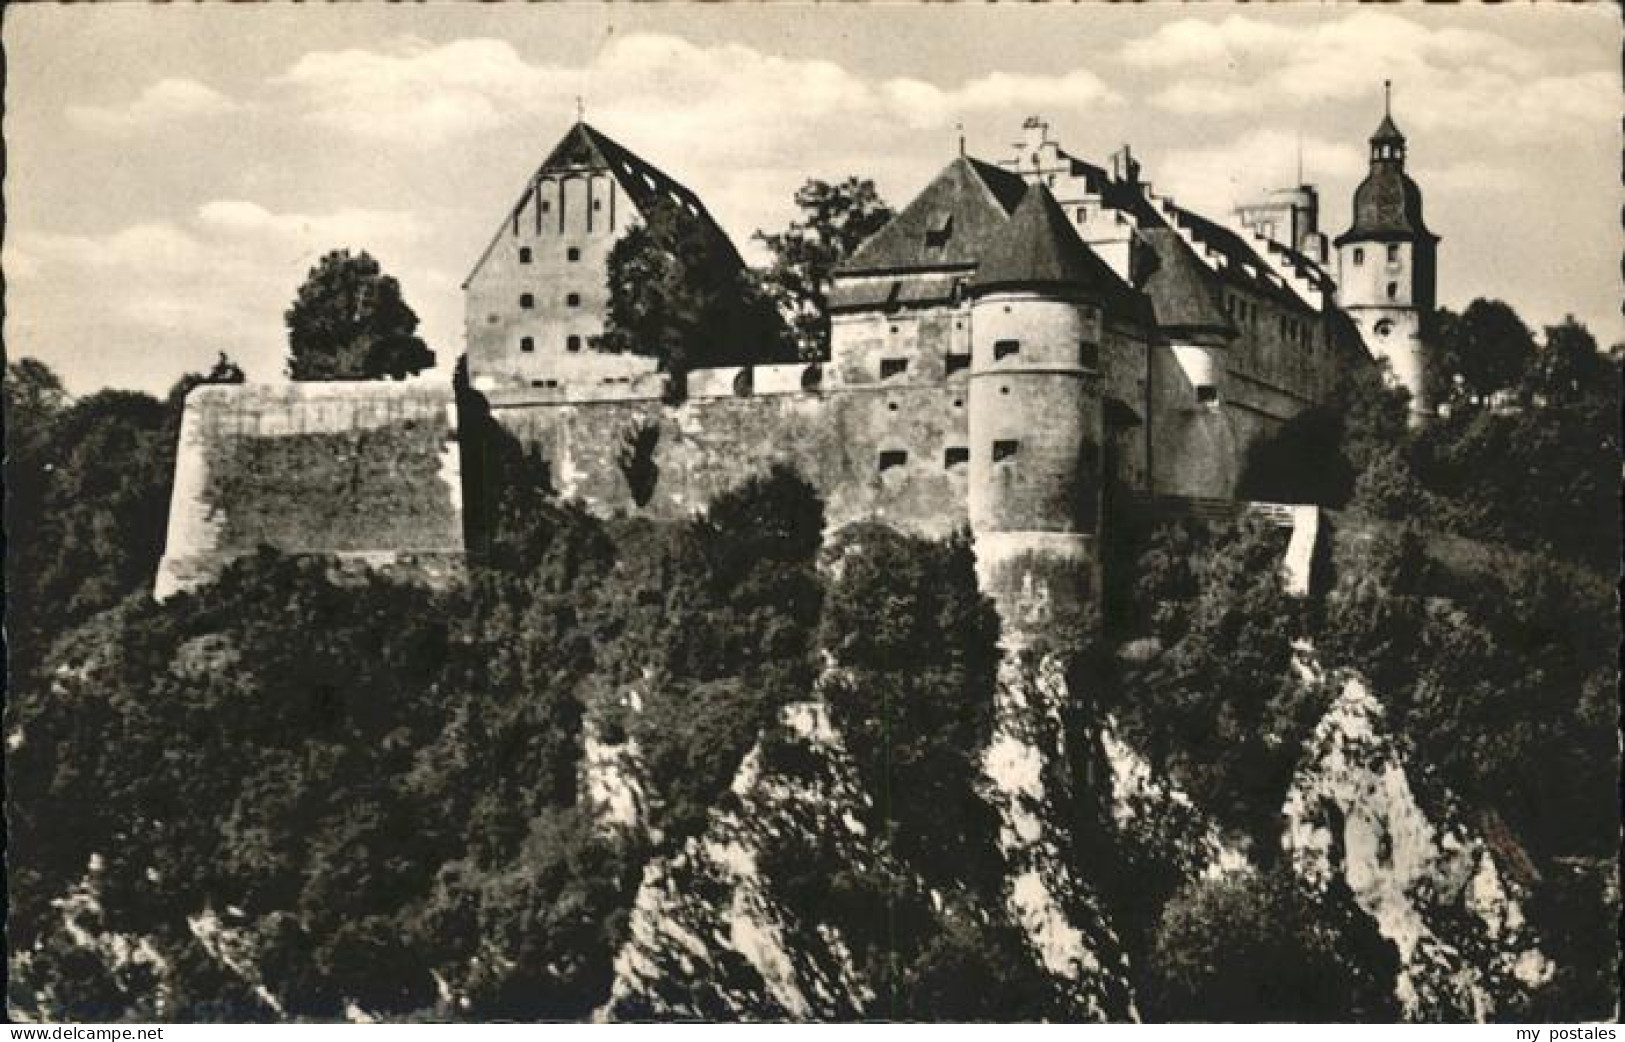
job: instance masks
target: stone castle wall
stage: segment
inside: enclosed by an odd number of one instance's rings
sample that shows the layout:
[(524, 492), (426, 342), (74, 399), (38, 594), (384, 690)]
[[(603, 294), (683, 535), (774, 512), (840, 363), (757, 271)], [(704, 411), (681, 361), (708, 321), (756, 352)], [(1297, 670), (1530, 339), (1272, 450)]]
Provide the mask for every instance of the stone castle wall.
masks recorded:
[[(777, 462), (789, 463), (823, 494), (830, 528), (873, 519), (925, 535), (940, 537), (966, 521), (967, 467), (951, 450), (968, 448), (964, 385), (876, 384), (803, 390), (807, 366), (769, 366), (692, 373), (687, 402), (672, 408), (629, 387), (625, 397), (537, 402), (524, 395), (488, 395), (494, 420), (545, 461), (554, 490), (600, 514), (635, 513), (663, 520), (685, 519), (703, 510), (713, 497)], [(655, 477), (645, 502), (638, 502), (625, 465), (630, 446), (646, 428)]]
[(424, 379), (397, 383), (371, 381), (269, 385), (202, 385), (190, 393), (180, 433), (165, 552), (154, 591), (159, 599), (214, 579), (229, 561), (266, 545), (285, 552), (331, 555), (375, 569), (411, 576), (437, 585), (455, 581), (463, 567), (464, 533), (455, 410), (450, 385)]

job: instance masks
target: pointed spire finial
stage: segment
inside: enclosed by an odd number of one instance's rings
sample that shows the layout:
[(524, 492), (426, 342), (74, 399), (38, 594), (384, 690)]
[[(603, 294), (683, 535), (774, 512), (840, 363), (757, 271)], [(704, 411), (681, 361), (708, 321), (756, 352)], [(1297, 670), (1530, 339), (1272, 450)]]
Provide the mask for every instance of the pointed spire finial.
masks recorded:
[(966, 142), (963, 121), (956, 121), (955, 127), (958, 134), (958, 153), (960, 157), (966, 156)]
[(1392, 83), (1391, 79), (1384, 79), (1385, 105), (1385, 117), (1391, 117), (1391, 93)]
[(580, 94), (575, 96), (577, 123), (584, 122), (584, 117), (585, 109), (583, 97)]

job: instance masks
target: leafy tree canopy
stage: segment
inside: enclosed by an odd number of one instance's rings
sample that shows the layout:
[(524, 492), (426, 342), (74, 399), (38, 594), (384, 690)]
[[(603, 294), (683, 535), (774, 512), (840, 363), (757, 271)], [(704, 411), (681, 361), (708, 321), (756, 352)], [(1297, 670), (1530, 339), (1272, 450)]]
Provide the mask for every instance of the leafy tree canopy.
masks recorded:
[(1432, 319), (1433, 328), (1428, 332), (1429, 351), (1425, 376), (1431, 400), (1440, 403), (1485, 396), (1517, 386), (1536, 350), (1533, 334), (1510, 306), (1500, 300), (1475, 299), (1460, 315), (1440, 308)]
[(285, 317), (289, 338), (288, 374), (292, 379), (320, 381), (402, 378), (434, 365), (434, 353), (415, 334), (419, 318), (405, 302), (396, 279), (383, 273), (378, 262), (365, 251), (353, 255), (347, 249), (328, 252), (307, 276)]
[(859, 245), (888, 222), (894, 212), (881, 198), (871, 180), (854, 176), (837, 183), (809, 179), (795, 194), (795, 202), (801, 216), (780, 233), (757, 232), (755, 237), (773, 254), (773, 263), (763, 279), (781, 312), (790, 318), (802, 358), (814, 360), (828, 357), (831, 330), (826, 300), (834, 269), (854, 253)]
[(730, 364), (794, 361), (794, 349), (770, 301), (725, 237), (707, 222), (696, 220), (674, 204), (661, 202), (612, 247), (607, 265), (609, 298), (605, 332), (594, 343), (600, 349), (655, 357), (661, 370), (673, 375), (676, 395), (681, 397), (683, 377), (693, 369)]

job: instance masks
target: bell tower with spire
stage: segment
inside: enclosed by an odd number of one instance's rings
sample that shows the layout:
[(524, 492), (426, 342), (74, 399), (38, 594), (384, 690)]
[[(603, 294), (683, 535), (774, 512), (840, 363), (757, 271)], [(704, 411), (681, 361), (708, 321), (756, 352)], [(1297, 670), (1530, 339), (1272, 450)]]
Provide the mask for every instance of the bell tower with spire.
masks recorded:
[(1338, 258), (1338, 302), (1355, 322), (1370, 353), (1389, 362), (1393, 381), (1410, 391), (1413, 423), (1433, 413), (1425, 387), (1426, 321), (1436, 306), (1437, 237), (1425, 226), (1421, 191), (1405, 172), (1407, 142), (1391, 116), (1391, 84), (1385, 80), (1385, 114), (1370, 140), (1370, 171), (1354, 193), (1351, 227), (1334, 241)]

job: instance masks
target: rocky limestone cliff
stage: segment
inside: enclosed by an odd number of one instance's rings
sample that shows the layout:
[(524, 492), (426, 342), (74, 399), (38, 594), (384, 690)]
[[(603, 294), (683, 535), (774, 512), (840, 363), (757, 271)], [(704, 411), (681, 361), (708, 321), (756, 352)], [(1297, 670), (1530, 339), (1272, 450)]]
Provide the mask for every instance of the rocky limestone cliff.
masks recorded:
[[(841, 932), (826, 922), (825, 908), (801, 907), (772, 867), (797, 848), (815, 852), (819, 865), (868, 866), (879, 856), (863, 822), (872, 809), (823, 703), (807, 702), (787, 707), (772, 750), (759, 746), (749, 754), (722, 805), (714, 810), (704, 835), (689, 840), (676, 855), (650, 861), (632, 911), (629, 940), (616, 958), (614, 990), (599, 1015), (603, 1019), (887, 1019), (891, 1012), (877, 982), (866, 979)], [(1071, 778), (1065, 711), (1071, 702), (1063, 671), (1053, 659), (1036, 665), (1009, 659), (999, 670), (996, 731), (984, 755), (985, 797), (999, 816), (998, 846), (1005, 865), (1003, 904), (1040, 976), (1048, 980), (1064, 1020), (1121, 1021), (1137, 1018), (1126, 957), (1070, 840), (1072, 802), (1086, 794)], [(931, 893), (940, 914), (949, 895)]]
[(871, 1010), (875, 994), (858, 975), (842, 938), (818, 922), (802, 920), (773, 890), (773, 880), (761, 865), (763, 846), (785, 836), (821, 845), (823, 855), (849, 865), (868, 857), (865, 829), (854, 812), (866, 801), (823, 705), (809, 702), (786, 707), (781, 718), (796, 770), (767, 770), (760, 745), (750, 753), (703, 835), (689, 839), (677, 854), (649, 862), (631, 912), (629, 939), (616, 958), (613, 991), (598, 1017), (605, 1020), (676, 1019), (855, 1019)]
[(1034, 666), (1008, 657), (1000, 667), (996, 697), (996, 730), (983, 759), (991, 801), (1001, 816), (999, 843), (1007, 867), (1007, 907), (1048, 973), (1063, 984), (1079, 1019), (1097, 1021), (1138, 1020), (1126, 958), (1103, 904), (1088, 880), (1088, 866), (1077, 854), (1067, 818), (1079, 800), (1098, 798), (1076, 778), (1068, 717), (1076, 707), (1061, 662), (1048, 655)]
[[(1553, 973), (1523, 915), (1521, 888), (1511, 880), (1483, 839), (1451, 810), (1438, 820), (1429, 818), (1413, 790), (1401, 750), (1386, 725), (1382, 704), (1359, 676), (1341, 675), (1330, 678), (1340, 688), (1337, 699), (1315, 730), (1283, 807), (1283, 845), (1301, 879), (1323, 891), (1334, 874), (1340, 874), (1360, 907), (1374, 919), (1382, 935), (1398, 946), (1403, 966), (1395, 988), (1408, 1020), (1483, 1021), (1515, 1012), (1518, 1003)], [(1317, 674), (1311, 659), (1303, 659), (1299, 667), (1309, 679)]]

